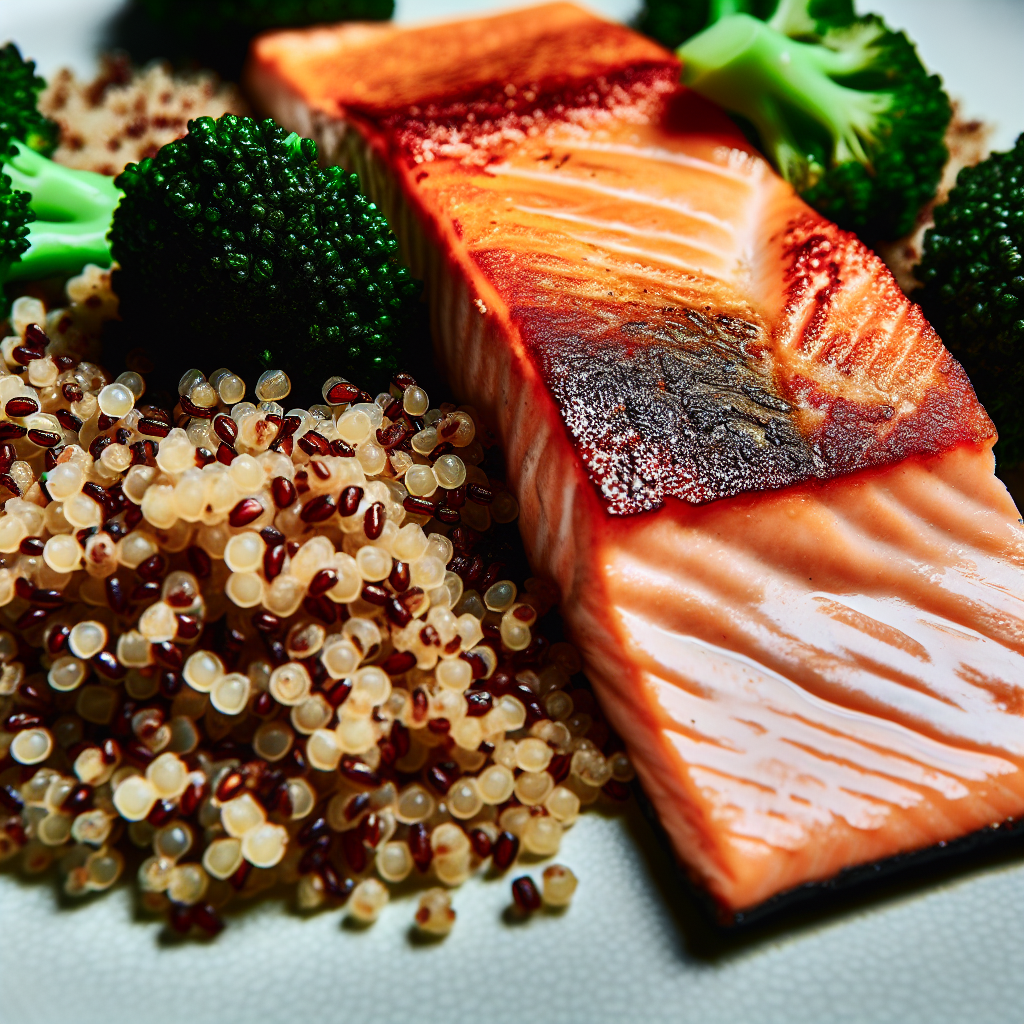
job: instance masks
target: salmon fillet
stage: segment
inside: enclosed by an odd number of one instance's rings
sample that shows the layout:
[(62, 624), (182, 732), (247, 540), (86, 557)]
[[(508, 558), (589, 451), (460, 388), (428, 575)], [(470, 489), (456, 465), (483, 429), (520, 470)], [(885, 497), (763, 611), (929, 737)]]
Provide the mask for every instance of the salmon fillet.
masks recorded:
[(438, 358), (454, 389), (489, 418), (503, 438), (530, 562), (560, 586), (564, 613), (606, 714), (625, 740), (641, 781), (684, 865), (729, 914), (847, 868), (947, 841), (1024, 814), (1024, 533), (1016, 508), (993, 472), (994, 430), (963, 371), (872, 252), (809, 209), (717, 110), (680, 86), (675, 57), (632, 32), (562, 3), (487, 18), (419, 28), (353, 25), (274, 34), (256, 40), (247, 73), (251, 92), (280, 123), (317, 139), (326, 158), (354, 167), (396, 230), (413, 271), (428, 281)]

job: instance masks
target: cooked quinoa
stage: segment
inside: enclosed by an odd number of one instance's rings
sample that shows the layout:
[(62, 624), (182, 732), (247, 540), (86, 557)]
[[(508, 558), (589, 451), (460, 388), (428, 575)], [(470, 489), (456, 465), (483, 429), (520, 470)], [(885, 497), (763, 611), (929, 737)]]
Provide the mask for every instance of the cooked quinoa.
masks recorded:
[(154, 156), (161, 147), (186, 133), (188, 120), (200, 116), (218, 117), (225, 113), (247, 114), (247, 107), (235, 86), (222, 83), (212, 72), (199, 72), (189, 75), (173, 74), (167, 64), (157, 63), (135, 70), (126, 57), (108, 56), (103, 59), (98, 77), (90, 83), (79, 80), (68, 68), (56, 73), (40, 96), (39, 110), (60, 125), (60, 140), (53, 159), (67, 166), (116, 176), (127, 163)]
[[(69, 306), (49, 311), (35, 297), (16, 300), (0, 356), (0, 859), (19, 857), (24, 871), (40, 872), (56, 861), (71, 896), (107, 889), (135, 862), (144, 905), (181, 930), (219, 931), (223, 907), (281, 882), (293, 886), (300, 909), (339, 906), (366, 923), (385, 911), (391, 886), (413, 876), (424, 884), (414, 920), (426, 933), (445, 934), (456, 921), (450, 891), (484, 866), (501, 875), (523, 854), (550, 858), (585, 805), (625, 797), (634, 772), (581, 677), (579, 653), (540, 628), (556, 597), (541, 580), (513, 581), (492, 542), (517, 516), (516, 502), (488, 471), (487, 439), (473, 408), (431, 404), (425, 391), (404, 374), (376, 397), (335, 376), (324, 383), (324, 404), (288, 409), (289, 378), (269, 371), (251, 389), (228, 369), (184, 374), (172, 410), (148, 404), (144, 377), (130, 370), (116, 378), (82, 356), (116, 306), (107, 273), (92, 267), (68, 283)], [(555, 864), (544, 872), (542, 893), (529, 875), (515, 879), (511, 896), (522, 912), (569, 903), (577, 882), (571, 870)]]

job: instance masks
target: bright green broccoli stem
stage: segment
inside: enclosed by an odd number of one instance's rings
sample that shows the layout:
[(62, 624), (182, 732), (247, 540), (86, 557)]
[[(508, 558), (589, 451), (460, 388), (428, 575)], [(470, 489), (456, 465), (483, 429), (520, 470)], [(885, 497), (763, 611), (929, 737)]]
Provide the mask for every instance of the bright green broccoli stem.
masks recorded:
[(110, 178), (97, 173), (63, 167), (16, 140), (13, 155), (3, 165), (14, 189), (30, 193), (29, 207), (36, 217), (30, 226), (28, 235), (29, 247), (20, 260), (11, 264), (7, 279), (36, 279), (76, 273), (89, 262), (108, 267), (111, 257), (107, 238), (114, 211), (123, 195)]
[(816, 125), (828, 137), (833, 163), (852, 161), (869, 164), (864, 145), (872, 143), (874, 126), (892, 103), (891, 94), (866, 92), (842, 86), (833, 78), (854, 74), (870, 64), (873, 38), (865, 38), (864, 44), (837, 51), (820, 45), (795, 41), (748, 14), (732, 14), (711, 25), (679, 48), (678, 53), (683, 62), (683, 80), (691, 88), (751, 122), (760, 135), (762, 145), (784, 177), (801, 191), (815, 184), (826, 168), (810, 155), (794, 133), (794, 123), (802, 120)]
[(751, 0), (709, 0), (709, 11), (708, 24), (714, 23), (728, 16), (741, 13), (752, 14)]
[(780, 0), (775, 11), (767, 22), (772, 29), (788, 37), (813, 36), (817, 35), (817, 21), (810, 13), (808, 0)]

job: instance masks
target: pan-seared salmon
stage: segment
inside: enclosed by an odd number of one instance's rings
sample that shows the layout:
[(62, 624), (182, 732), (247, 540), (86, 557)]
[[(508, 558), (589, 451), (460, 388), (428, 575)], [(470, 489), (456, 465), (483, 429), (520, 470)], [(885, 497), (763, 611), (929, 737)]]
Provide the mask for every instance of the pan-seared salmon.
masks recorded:
[(419, 28), (348, 26), (266, 35), (253, 46), (248, 82), (266, 110), (289, 127), (318, 139), (326, 155), (356, 168), (393, 223), (415, 272), (428, 280), (439, 358), (454, 388), (492, 420), (504, 441), (530, 559), (561, 586), (564, 612), (605, 709), (626, 741), (640, 778), (682, 860), (728, 912), (749, 908), (777, 893), (850, 867), (949, 840), (1024, 813), (1024, 533), (1014, 505), (993, 473), (993, 428), (959, 365), (873, 253), (807, 208), (719, 112), (679, 86), (676, 59), (636, 34), (562, 3), (479, 20)]

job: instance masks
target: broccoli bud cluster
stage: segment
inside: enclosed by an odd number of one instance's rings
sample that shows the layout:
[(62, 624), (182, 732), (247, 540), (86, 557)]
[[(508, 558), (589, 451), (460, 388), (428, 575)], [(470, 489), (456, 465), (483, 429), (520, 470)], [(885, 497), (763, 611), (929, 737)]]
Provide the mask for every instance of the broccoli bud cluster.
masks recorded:
[(0, 161), (10, 155), (10, 147), (13, 140), (20, 140), (31, 149), (44, 155), (49, 155), (57, 145), (59, 130), (58, 125), (43, 115), (37, 108), (38, 94), (46, 87), (45, 79), (35, 74), (35, 62), (23, 60), (17, 46), (8, 42), (0, 51)]
[(935, 194), (948, 154), (944, 136), (953, 112), (939, 77), (926, 72), (913, 44), (903, 32), (890, 31), (878, 16), (870, 15), (824, 30), (819, 43), (842, 56), (856, 54), (857, 71), (835, 76), (848, 100), (847, 110), (851, 112), (858, 97), (868, 96), (876, 103), (862, 127), (849, 115), (850, 128), (859, 136), (860, 146), (849, 158), (839, 158), (837, 148), (815, 149), (813, 143), (807, 144), (822, 169), (819, 179), (801, 192), (805, 201), (831, 219), (871, 241), (899, 237), (912, 229), (919, 211)]
[(394, 0), (143, 0), (143, 7), (153, 19), (180, 32), (223, 33), (253, 33), (283, 26), (294, 27), (345, 20), (387, 20), (393, 15)]
[(12, 265), (17, 262), (29, 247), (29, 223), (36, 218), (29, 207), (29, 195), (25, 192), (12, 188), (10, 178), (4, 174), (0, 174), (0, 284), (5, 280)]
[(926, 233), (922, 261), (914, 272), (925, 286), (919, 298), (927, 316), (970, 375), (979, 396), (999, 429), (998, 456), (1010, 464), (1024, 460), (1024, 269), (1024, 135), (1020, 135), (1012, 151), (994, 154), (978, 165), (962, 170), (946, 202), (935, 209), (935, 226)]
[[(45, 86), (45, 81), (35, 74), (34, 63), (24, 61), (15, 45), (10, 42), (0, 50), (0, 167), (16, 152), (14, 141), (20, 139), (30, 140), (38, 151), (48, 152), (55, 146), (57, 125), (36, 111), (36, 96)], [(29, 224), (36, 218), (29, 205), (29, 194), (12, 186), (11, 177), (0, 172), (0, 285), (6, 280), (12, 267), (29, 248)], [(0, 302), (0, 310), (6, 307), (6, 302)]]
[(664, 42), (686, 41), (679, 48), (685, 83), (741, 119), (775, 166), (813, 208), (870, 242), (899, 237), (911, 229), (922, 206), (934, 196), (947, 155), (944, 137), (952, 112), (939, 77), (928, 74), (906, 34), (890, 30), (876, 15), (857, 17), (849, 0), (647, 0), (639, 24)]
[(225, 115), (217, 121), (206, 117), (190, 122), (188, 135), (162, 148), (154, 158), (128, 165), (116, 181), (126, 194), (115, 216), (110, 236), (113, 255), (120, 265), (113, 278), (125, 321), (161, 331), (173, 347), (175, 362), (236, 365), (243, 358), (287, 370), (295, 383), (317, 385), (328, 371), (381, 378), (397, 369), (397, 354), (414, 314), (419, 285), (398, 262), (397, 244), (382, 214), (359, 191), (358, 178), (335, 167), (318, 168), (315, 142), (287, 132), (274, 122)]

